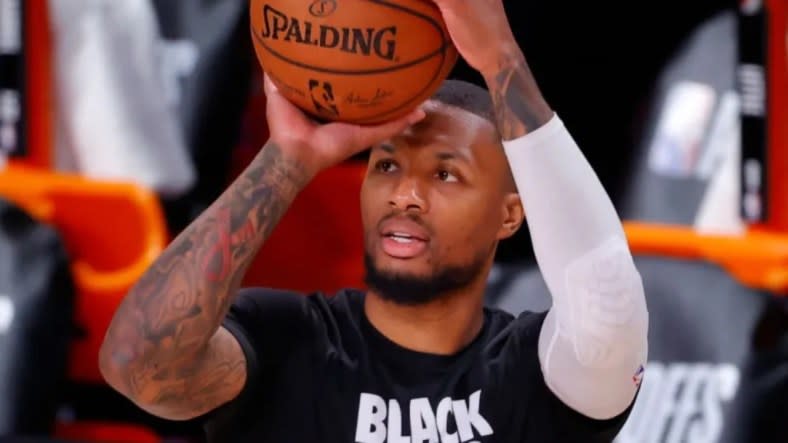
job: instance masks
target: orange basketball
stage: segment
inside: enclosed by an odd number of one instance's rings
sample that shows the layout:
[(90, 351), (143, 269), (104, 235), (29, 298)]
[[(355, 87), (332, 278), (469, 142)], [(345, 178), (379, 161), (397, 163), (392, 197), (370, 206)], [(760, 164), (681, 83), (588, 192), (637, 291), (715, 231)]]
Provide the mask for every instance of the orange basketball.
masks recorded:
[(250, 5), (252, 39), (259, 62), (283, 95), (306, 112), (323, 121), (342, 121), (363, 124), (379, 123), (405, 115), (431, 96), (448, 76), (458, 57), (437, 7), (430, 0), (251, 0)]

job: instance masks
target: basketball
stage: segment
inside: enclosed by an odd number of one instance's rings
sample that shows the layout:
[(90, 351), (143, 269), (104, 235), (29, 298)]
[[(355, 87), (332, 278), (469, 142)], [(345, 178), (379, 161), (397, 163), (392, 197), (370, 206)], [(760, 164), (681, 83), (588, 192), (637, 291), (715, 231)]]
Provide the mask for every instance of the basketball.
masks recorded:
[(359, 124), (376, 124), (406, 115), (437, 91), (454, 66), (458, 57), (437, 6), (429, 0), (251, 0), (250, 7), (252, 40), (259, 63), (283, 95), (306, 112), (321, 121), (340, 121)]

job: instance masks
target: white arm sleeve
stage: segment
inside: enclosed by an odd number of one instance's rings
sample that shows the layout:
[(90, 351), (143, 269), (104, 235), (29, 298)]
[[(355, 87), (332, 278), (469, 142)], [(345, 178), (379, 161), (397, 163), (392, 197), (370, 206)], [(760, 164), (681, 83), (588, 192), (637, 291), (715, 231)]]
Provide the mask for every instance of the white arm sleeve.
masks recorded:
[(647, 357), (648, 316), (642, 283), (633, 261), (620, 220), (612, 203), (593, 170), (558, 116), (554, 115), (547, 124), (520, 138), (503, 143), (525, 211), (538, 265), (552, 295), (553, 305), (546, 318), (539, 337), (539, 357), (546, 383), (555, 395), (571, 408), (592, 418), (607, 419), (622, 413), (633, 401)]

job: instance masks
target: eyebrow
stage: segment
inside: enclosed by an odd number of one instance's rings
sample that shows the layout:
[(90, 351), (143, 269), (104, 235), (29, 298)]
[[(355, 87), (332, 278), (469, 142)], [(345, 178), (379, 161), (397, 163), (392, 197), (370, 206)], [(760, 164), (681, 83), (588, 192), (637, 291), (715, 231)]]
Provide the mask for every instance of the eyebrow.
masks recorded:
[(438, 151), (437, 156), (440, 160), (463, 160), (465, 159), (459, 156), (454, 153), (448, 152), (439, 152)]
[[(439, 160), (446, 161), (453, 160), (468, 161), (465, 157), (453, 152), (443, 151), (437, 151), (436, 156)], [(390, 154), (395, 154), (396, 149), (393, 145), (387, 144), (382, 144), (378, 146), (384, 151)]]

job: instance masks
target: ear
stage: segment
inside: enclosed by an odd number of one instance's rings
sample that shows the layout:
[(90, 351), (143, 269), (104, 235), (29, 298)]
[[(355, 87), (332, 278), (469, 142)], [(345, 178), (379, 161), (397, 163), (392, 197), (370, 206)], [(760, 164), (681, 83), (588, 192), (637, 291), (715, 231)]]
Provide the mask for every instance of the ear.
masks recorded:
[(520, 228), (524, 221), (525, 215), (521, 200), (518, 193), (507, 193), (504, 198), (502, 209), (502, 223), (498, 233), (498, 239), (503, 240), (508, 238), (515, 234)]

